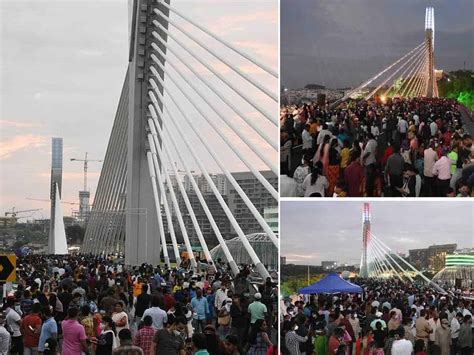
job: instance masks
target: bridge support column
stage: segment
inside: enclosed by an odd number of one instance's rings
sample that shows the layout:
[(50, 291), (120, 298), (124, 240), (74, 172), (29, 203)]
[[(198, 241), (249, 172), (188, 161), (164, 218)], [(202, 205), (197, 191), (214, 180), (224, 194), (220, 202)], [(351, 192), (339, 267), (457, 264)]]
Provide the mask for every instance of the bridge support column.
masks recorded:
[(428, 98), (432, 98), (434, 94), (434, 86), (435, 84), (434, 79), (435, 81), (434, 74), (434, 64), (433, 41), (433, 30), (431, 29), (426, 29), (425, 31), (425, 35), (428, 51), (427, 50), (428, 61), (427, 72), (428, 70), (427, 76), (428, 82), (427, 84), (426, 95)]
[[(152, 0), (135, 0), (133, 4), (133, 12), (130, 42), (129, 69), (130, 73), (128, 139), (126, 206), (125, 265), (139, 265), (143, 263), (160, 264), (161, 245), (155, 203), (146, 154), (149, 147), (146, 139), (147, 107), (149, 103), (148, 96), (149, 85), (148, 80), (151, 74), (149, 70), (150, 62), (152, 20), (157, 19), (167, 28), (168, 24), (157, 18), (152, 11), (156, 7), (168, 14), (168, 10), (163, 6)], [(168, 39), (166, 35), (157, 30), (164, 40)], [(163, 71), (158, 73), (163, 77)], [(163, 93), (163, 87), (159, 88)]]

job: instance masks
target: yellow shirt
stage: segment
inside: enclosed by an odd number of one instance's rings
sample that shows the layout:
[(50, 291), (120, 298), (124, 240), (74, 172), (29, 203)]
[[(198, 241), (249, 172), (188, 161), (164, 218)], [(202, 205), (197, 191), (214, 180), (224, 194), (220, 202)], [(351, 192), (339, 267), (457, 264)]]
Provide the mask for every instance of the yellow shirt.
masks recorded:
[(349, 148), (346, 147), (342, 149), (341, 154), (341, 160), (340, 164), (341, 168), (346, 168), (349, 164), (350, 156), (350, 152)]
[(138, 297), (141, 294), (142, 288), (143, 283), (140, 283), (136, 281), (133, 285), (133, 295), (134, 297)]

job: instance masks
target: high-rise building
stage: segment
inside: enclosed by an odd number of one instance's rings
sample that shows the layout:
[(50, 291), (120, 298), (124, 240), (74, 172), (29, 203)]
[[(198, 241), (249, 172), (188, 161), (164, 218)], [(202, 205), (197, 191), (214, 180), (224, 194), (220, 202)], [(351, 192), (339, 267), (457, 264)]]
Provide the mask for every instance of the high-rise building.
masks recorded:
[[(231, 174), (251, 201), (260, 214), (263, 216), (265, 208), (273, 207), (277, 207), (278, 203), (259, 181), (255, 177), (251, 172), (238, 172)], [(237, 221), (245, 234), (257, 233), (262, 232), (262, 228), (242, 199), (237, 192), (229, 182), (227, 182), (227, 194), (230, 208)], [(272, 171), (261, 171), (261, 173), (270, 184), (276, 189), (278, 188), (278, 178)]]
[[(260, 213), (267, 221), (274, 232), (278, 232), (278, 207), (277, 202), (271, 195), (250, 172), (232, 174), (247, 195)], [(232, 187), (224, 174), (213, 174), (211, 178), (245, 234), (258, 233), (264, 231), (236, 191)], [(223, 237), (229, 239), (237, 236), (219, 202), (210, 187), (203, 175), (192, 175), (201, 192)], [(186, 175), (183, 182), (191, 205), (206, 242), (210, 248), (218, 244), (217, 238), (188, 177)], [(179, 192), (176, 193), (178, 203), (188, 235), (192, 244), (199, 244), (195, 229), (183, 198)], [(278, 184), (278, 178), (270, 171), (262, 171), (262, 175), (276, 188)], [(173, 224), (178, 240), (182, 237), (175, 210), (171, 209), (173, 217)], [(164, 222), (166, 219), (164, 212), (162, 212)], [(165, 223), (165, 231), (167, 231), (167, 223)]]
[(54, 137), (52, 139), (52, 155), (51, 178), (50, 192), (51, 208), (50, 227), (49, 231), (48, 250), (49, 254), (63, 254), (67, 253), (67, 247), (62, 212), (60, 202), (62, 187), (63, 146), (63, 142), (62, 138)]
[(409, 262), (414, 266), (419, 269), (425, 269), (439, 271), (444, 267), (446, 255), (454, 253), (457, 247), (457, 244), (445, 244), (441, 245), (432, 245), (427, 248), (419, 249), (415, 249), (409, 250)]

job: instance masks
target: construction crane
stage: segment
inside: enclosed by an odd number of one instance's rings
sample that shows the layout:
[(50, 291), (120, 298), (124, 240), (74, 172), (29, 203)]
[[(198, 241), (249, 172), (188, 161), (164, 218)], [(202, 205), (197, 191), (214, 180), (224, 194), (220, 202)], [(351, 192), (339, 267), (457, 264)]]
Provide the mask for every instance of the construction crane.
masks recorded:
[(82, 191), (88, 191), (87, 188), (87, 176), (88, 162), (101, 162), (104, 160), (94, 160), (88, 159), (88, 154), (86, 151), (85, 156), (85, 158), (83, 159), (71, 158), (70, 161), (80, 161), (84, 162), (84, 190)]
[(43, 210), (41, 209), (32, 209), (19, 211), (15, 211), (15, 210), (14, 206), (11, 211), (9, 211), (5, 212), (5, 217), (8, 217), (8, 215), (11, 215), (11, 218), (16, 218), (17, 214), (22, 213), (38, 211)]
[[(28, 198), (25, 198), (28, 200), (36, 201), (49, 202), (51, 201), (47, 199)], [(77, 202), (73, 202), (61, 201), (62, 204), (79, 205), (79, 203)]]

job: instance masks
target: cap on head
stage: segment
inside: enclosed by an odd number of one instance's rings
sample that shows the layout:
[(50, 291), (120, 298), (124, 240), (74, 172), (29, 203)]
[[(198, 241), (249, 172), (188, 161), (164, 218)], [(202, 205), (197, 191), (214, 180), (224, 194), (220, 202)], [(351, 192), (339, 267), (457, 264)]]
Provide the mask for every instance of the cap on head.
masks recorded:
[(261, 298), (261, 294), (259, 293), (255, 293), (254, 295), (255, 299), (260, 300)]

